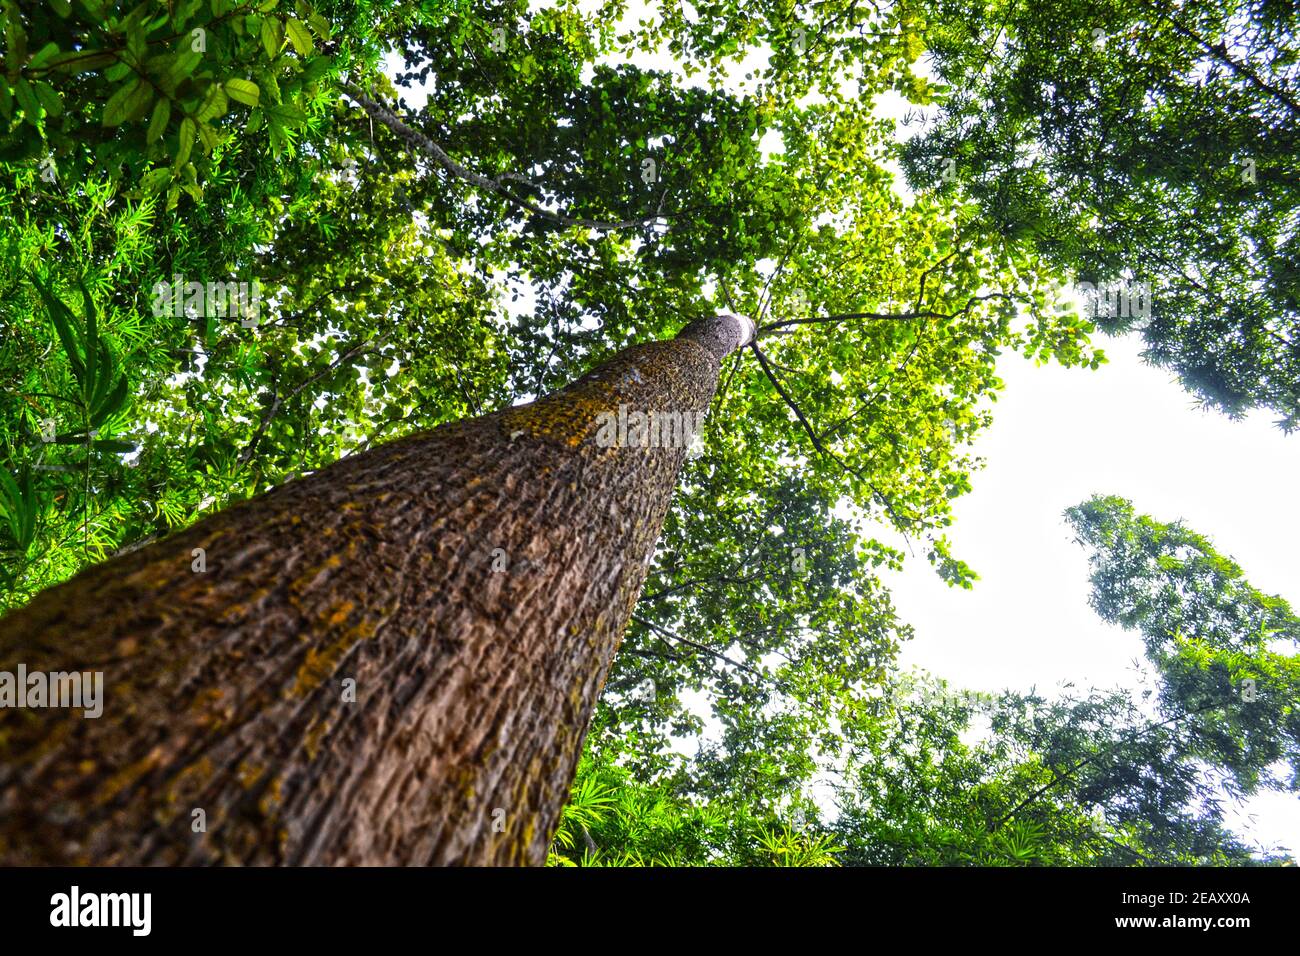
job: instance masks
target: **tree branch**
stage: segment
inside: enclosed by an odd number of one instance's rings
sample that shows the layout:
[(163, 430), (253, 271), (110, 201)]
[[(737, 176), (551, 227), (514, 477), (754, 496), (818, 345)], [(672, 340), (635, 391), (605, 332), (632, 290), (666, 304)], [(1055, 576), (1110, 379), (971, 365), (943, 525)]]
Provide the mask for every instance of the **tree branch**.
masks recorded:
[(347, 351), (326, 368), (303, 382), (286, 395), (280, 396), (277, 389), (273, 400), (264, 413), (256, 431), (238, 458), (238, 465), (243, 466), (251, 459), (261, 439), (281, 407), (289, 400), (295, 397), (313, 383), (332, 373), (369, 346), (379, 343), (383, 339), (383, 335), (376, 338), (365, 340)]
[(913, 311), (902, 313), (857, 312), (779, 321), (759, 327), (757, 337), (776, 334), (789, 334), (783, 330), (795, 326), (809, 324), (831, 324), (860, 319), (875, 320), (909, 320), (926, 318), (941, 319), (952, 319), (970, 312), (975, 303), (995, 299), (1015, 300), (1011, 293), (994, 292), (981, 295), (971, 296), (963, 308), (951, 313), (942, 313), (931, 310)]
[(771, 680), (768, 676), (756, 670), (743, 662), (736, 661), (709, 647), (671, 632), (644, 618), (633, 615), (632, 620), (646, 627), (662, 637), (683, 643), (732, 666), (739, 668), (764, 681)]
[(468, 169), (451, 157), (436, 143), (407, 124), (387, 107), (371, 99), (357, 85), (344, 81), (341, 86), (362, 108), (371, 118), (383, 124), (410, 147), (431, 158), (448, 173), (454, 177), (500, 196), (512, 204), (548, 221), (567, 227), (584, 227), (600, 231), (627, 229), (651, 224), (660, 219), (659, 215), (615, 221), (603, 221), (563, 215), (543, 208), (532, 201), (516, 195), (505, 187), (505, 181), (527, 182), (519, 174), (505, 173), (493, 179)]
[(884, 507), (898, 529), (906, 539), (905, 524), (895, 510), (892, 503), (861, 470), (851, 466), (825, 447), (799, 406), (786, 391), (774, 374), (767, 359), (754, 342), (750, 344), (765, 374), (778, 393), (795, 414), (799, 422), (819, 453), (837, 463), (842, 469), (858, 478), (869, 487), (877, 501)]

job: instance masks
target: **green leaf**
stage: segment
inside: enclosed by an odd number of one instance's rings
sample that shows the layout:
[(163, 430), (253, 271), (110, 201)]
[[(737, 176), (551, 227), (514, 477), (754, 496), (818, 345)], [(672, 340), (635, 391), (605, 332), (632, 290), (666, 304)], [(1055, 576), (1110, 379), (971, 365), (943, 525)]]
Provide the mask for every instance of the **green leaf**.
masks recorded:
[(63, 53), (52, 59), (49, 67), (63, 73), (76, 74), (102, 68), (118, 61), (117, 53), (110, 52), (102, 52), (90, 50), (77, 50)]
[(193, 164), (189, 163), (184, 166), (182, 170), (182, 189), (194, 198), (196, 202), (202, 201), (203, 196), (202, 187), (198, 184), (197, 177), (197, 171)]
[(293, 17), (288, 17), (286, 24), (288, 36), (297, 53), (301, 56), (305, 57), (311, 54), (314, 48), (314, 44), (309, 30), (302, 22)]
[[(105, 418), (108, 399), (117, 391), (123, 376), (118, 374), (116, 361), (105, 343), (101, 341), (99, 349), (98, 377), (93, 390), (86, 403), (92, 426), (96, 425)], [(111, 408), (106, 414), (111, 414)]]
[(198, 136), (206, 151), (210, 153), (219, 144), (219, 139), (216, 129), (205, 123), (198, 126)]
[(37, 98), (48, 116), (56, 117), (62, 114), (63, 108), (61, 99), (53, 87), (43, 81), (37, 81), (33, 85)]
[(115, 387), (115, 377), (116, 368), (114, 360), (106, 345), (101, 342), (99, 350), (98, 376), (94, 384), (94, 389), (85, 402), (93, 426), (99, 423), (96, 419), (101, 419), (101, 409), (106, 399)]
[(142, 82), (128, 103), (127, 108), (127, 120), (132, 121), (142, 120), (148, 112), (150, 106), (153, 102), (156, 94), (155, 89), (151, 84)]
[(36, 53), (27, 64), (28, 69), (39, 68), (52, 59), (58, 54), (59, 50), (58, 44), (53, 42), (49, 42)]
[(0, 512), (5, 518), (19, 551), (25, 554), (35, 536), (36, 522), (39, 510), (39, 503), (32, 484), (30, 472), (25, 469), (16, 481), (5, 468), (0, 468)]
[(160, 98), (154, 108), (146, 136), (147, 144), (153, 144), (162, 136), (166, 129), (171, 110), (171, 102), (166, 98)]
[(174, 158), (173, 167), (178, 169), (187, 162), (191, 153), (197, 131), (197, 124), (193, 118), (186, 116), (181, 123), (179, 133), (178, 150)]
[(224, 115), (228, 108), (228, 100), (226, 95), (219, 85), (213, 84), (209, 88), (201, 106), (195, 116), (196, 121), (201, 125), (212, 119), (218, 118)]
[(252, 107), (259, 106), (260, 90), (256, 83), (243, 79), (232, 78), (225, 81), (224, 86), (225, 93), (232, 99)]
[(102, 125), (106, 127), (118, 126), (125, 121), (131, 113), (135, 97), (142, 85), (141, 79), (137, 77), (119, 88), (109, 99), (103, 108)]
[(309, 84), (324, 76), (334, 65), (333, 57), (325, 56), (319, 56), (313, 58), (306, 66), (303, 71), (302, 78), (303, 82)]
[(78, 284), (82, 294), (86, 312), (86, 332), (84, 341), (85, 373), (82, 382), (82, 392), (88, 406), (98, 389), (101, 358), (106, 352), (101, 346), (98, 334), (98, 315), (92, 296), (80, 280)]
[[(6, 468), (0, 467), (0, 513), (10, 522), (20, 511), (22, 496), (18, 486)], [(16, 527), (11, 523), (11, 528)]]
[(129, 76), (133, 70), (131, 64), (127, 59), (123, 58), (117, 61), (105, 71), (105, 77), (112, 82), (117, 82)]
[(84, 373), (84, 366), (78, 340), (80, 336), (75, 318), (67, 307), (34, 273), (30, 278), (45, 303), (46, 309), (75, 374), (79, 380)]
[(268, 57), (273, 58), (279, 53), (284, 43), (284, 27), (277, 18), (268, 16), (262, 22), (260, 31), (262, 44), (266, 50)]
[(126, 376), (119, 376), (111, 392), (92, 411), (90, 420), (92, 425), (97, 427), (101, 425), (124, 405), (128, 394), (128, 388)]
[(282, 124), (291, 127), (300, 125), (306, 121), (307, 116), (304, 112), (289, 104), (278, 104), (266, 108), (266, 114)]
[(203, 53), (197, 53), (189, 49), (182, 53), (178, 53), (166, 72), (166, 80), (173, 89), (181, 84), (183, 80), (196, 70), (203, 59)]
[(7, 4), (4, 28), (5, 38), (6, 57), (12, 75), (16, 75), (17, 71), (27, 58), (27, 36), (17, 15), (17, 11)]
[(141, 188), (144, 193), (151, 194), (159, 191), (174, 178), (173, 170), (168, 167), (164, 167), (151, 170), (142, 177)]
[(44, 115), (43, 111), (29, 82), (23, 78), (19, 78), (14, 85), (14, 92), (19, 105), (23, 109), (25, 118), (33, 125)]

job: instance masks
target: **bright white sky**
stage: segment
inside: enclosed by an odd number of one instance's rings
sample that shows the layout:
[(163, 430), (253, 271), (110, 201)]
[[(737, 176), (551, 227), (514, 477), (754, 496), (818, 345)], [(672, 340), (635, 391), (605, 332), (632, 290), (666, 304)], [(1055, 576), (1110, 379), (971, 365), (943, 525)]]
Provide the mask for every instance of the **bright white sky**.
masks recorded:
[[(1183, 520), (1240, 563), (1252, 585), (1300, 604), (1300, 510), (1295, 504), (1300, 462), (1300, 435), (1285, 437), (1264, 415), (1237, 422), (1194, 408), (1190, 396), (1166, 373), (1140, 362), (1136, 340), (1100, 339), (1111, 362), (1096, 371), (1035, 365), (1020, 356), (1004, 355), (998, 370), (1007, 385), (994, 409), (994, 423), (974, 445), (988, 466), (974, 477), (972, 493), (956, 501), (951, 537), (954, 553), (982, 575), (971, 591), (946, 586), (923, 559), (910, 561), (903, 573), (887, 576), (901, 618), (916, 627), (916, 638), (901, 651), (901, 664), (924, 668), (962, 688), (1037, 690), (1051, 697), (1063, 682), (1073, 681), (1078, 689), (1136, 685), (1131, 662), (1143, 654), (1138, 634), (1104, 624), (1088, 605), (1088, 562), (1060, 513), (1096, 493), (1121, 495), (1158, 520)], [(1300, 851), (1300, 800), (1287, 794), (1253, 798), (1231, 822), (1243, 836)]]

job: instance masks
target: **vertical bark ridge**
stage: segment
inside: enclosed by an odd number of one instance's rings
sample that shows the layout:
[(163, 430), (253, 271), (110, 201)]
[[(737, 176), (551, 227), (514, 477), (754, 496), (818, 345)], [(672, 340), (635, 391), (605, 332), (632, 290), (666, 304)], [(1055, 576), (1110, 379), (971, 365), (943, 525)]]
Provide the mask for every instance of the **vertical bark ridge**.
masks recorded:
[[(641, 587), (686, 449), (602, 446), (595, 439), (599, 414), (619, 409), (704, 411), (712, 398), (721, 359), (753, 333), (732, 316), (690, 324), (676, 339), (633, 347), (569, 386), (536, 402), (418, 434), (352, 457), (219, 513), (163, 541), (86, 570), (0, 622), (0, 670), (104, 672), (104, 715), (94, 720), (67, 709), (0, 709), (0, 864), (541, 864), (568, 791), (586, 727)], [(191, 571), (192, 550), (206, 551), (207, 572)], [(196, 807), (206, 813), (206, 833), (191, 827)], [(355, 680), (356, 702), (344, 701), (344, 680)]]

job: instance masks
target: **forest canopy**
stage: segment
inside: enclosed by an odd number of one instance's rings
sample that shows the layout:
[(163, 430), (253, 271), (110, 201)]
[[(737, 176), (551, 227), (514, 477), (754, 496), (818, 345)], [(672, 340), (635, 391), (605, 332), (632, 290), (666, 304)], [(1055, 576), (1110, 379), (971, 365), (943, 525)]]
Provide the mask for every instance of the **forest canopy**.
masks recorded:
[(1091, 562), (1095, 612), (1130, 631), (1152, 685), (1145, 697), (1112, 688), (1046, 698), (1032, 691), (980, 694), (899, 668), (898, 653), (911, 634), (880, 573), (923, 561), (954, 588), (979, 585), (947, 536), (955, 503), (980, 477), (973, 443), (994, 420), (999, 361), (1015, 353), (1089, 374), (1104, 362), (1105, 336), (1140, 336), (1147, 362), (1171, 370), (1197, 402), (1234, 418), (1262, 409), (1288, 432), (1300, 424), (1300, 55), (1294, 4), (1205, 0), (988, 0), (660, 3), (313, 0), (4, 0), (0, 76), (0, 613), (20, 609), (46, 588), (340, 459), (431, 428), (521, 404), (560, 387), (631, 344), (669, 338), (690, 321), (724, 311), (754, 318), (758, 340), (726, 358), (698, 448), (681, 473), (644, 588), (601, 696), (550, 860), (557, 864), (809, 865), (1244, 864), (1283, 860), (1234, 836), (1223, 820), (1226, 799), (1300, 788), (1300, 623), (1284, 599), (1258, 592), (1204, 530), (1140, 514), (1114, 488), (1062, 509)]

